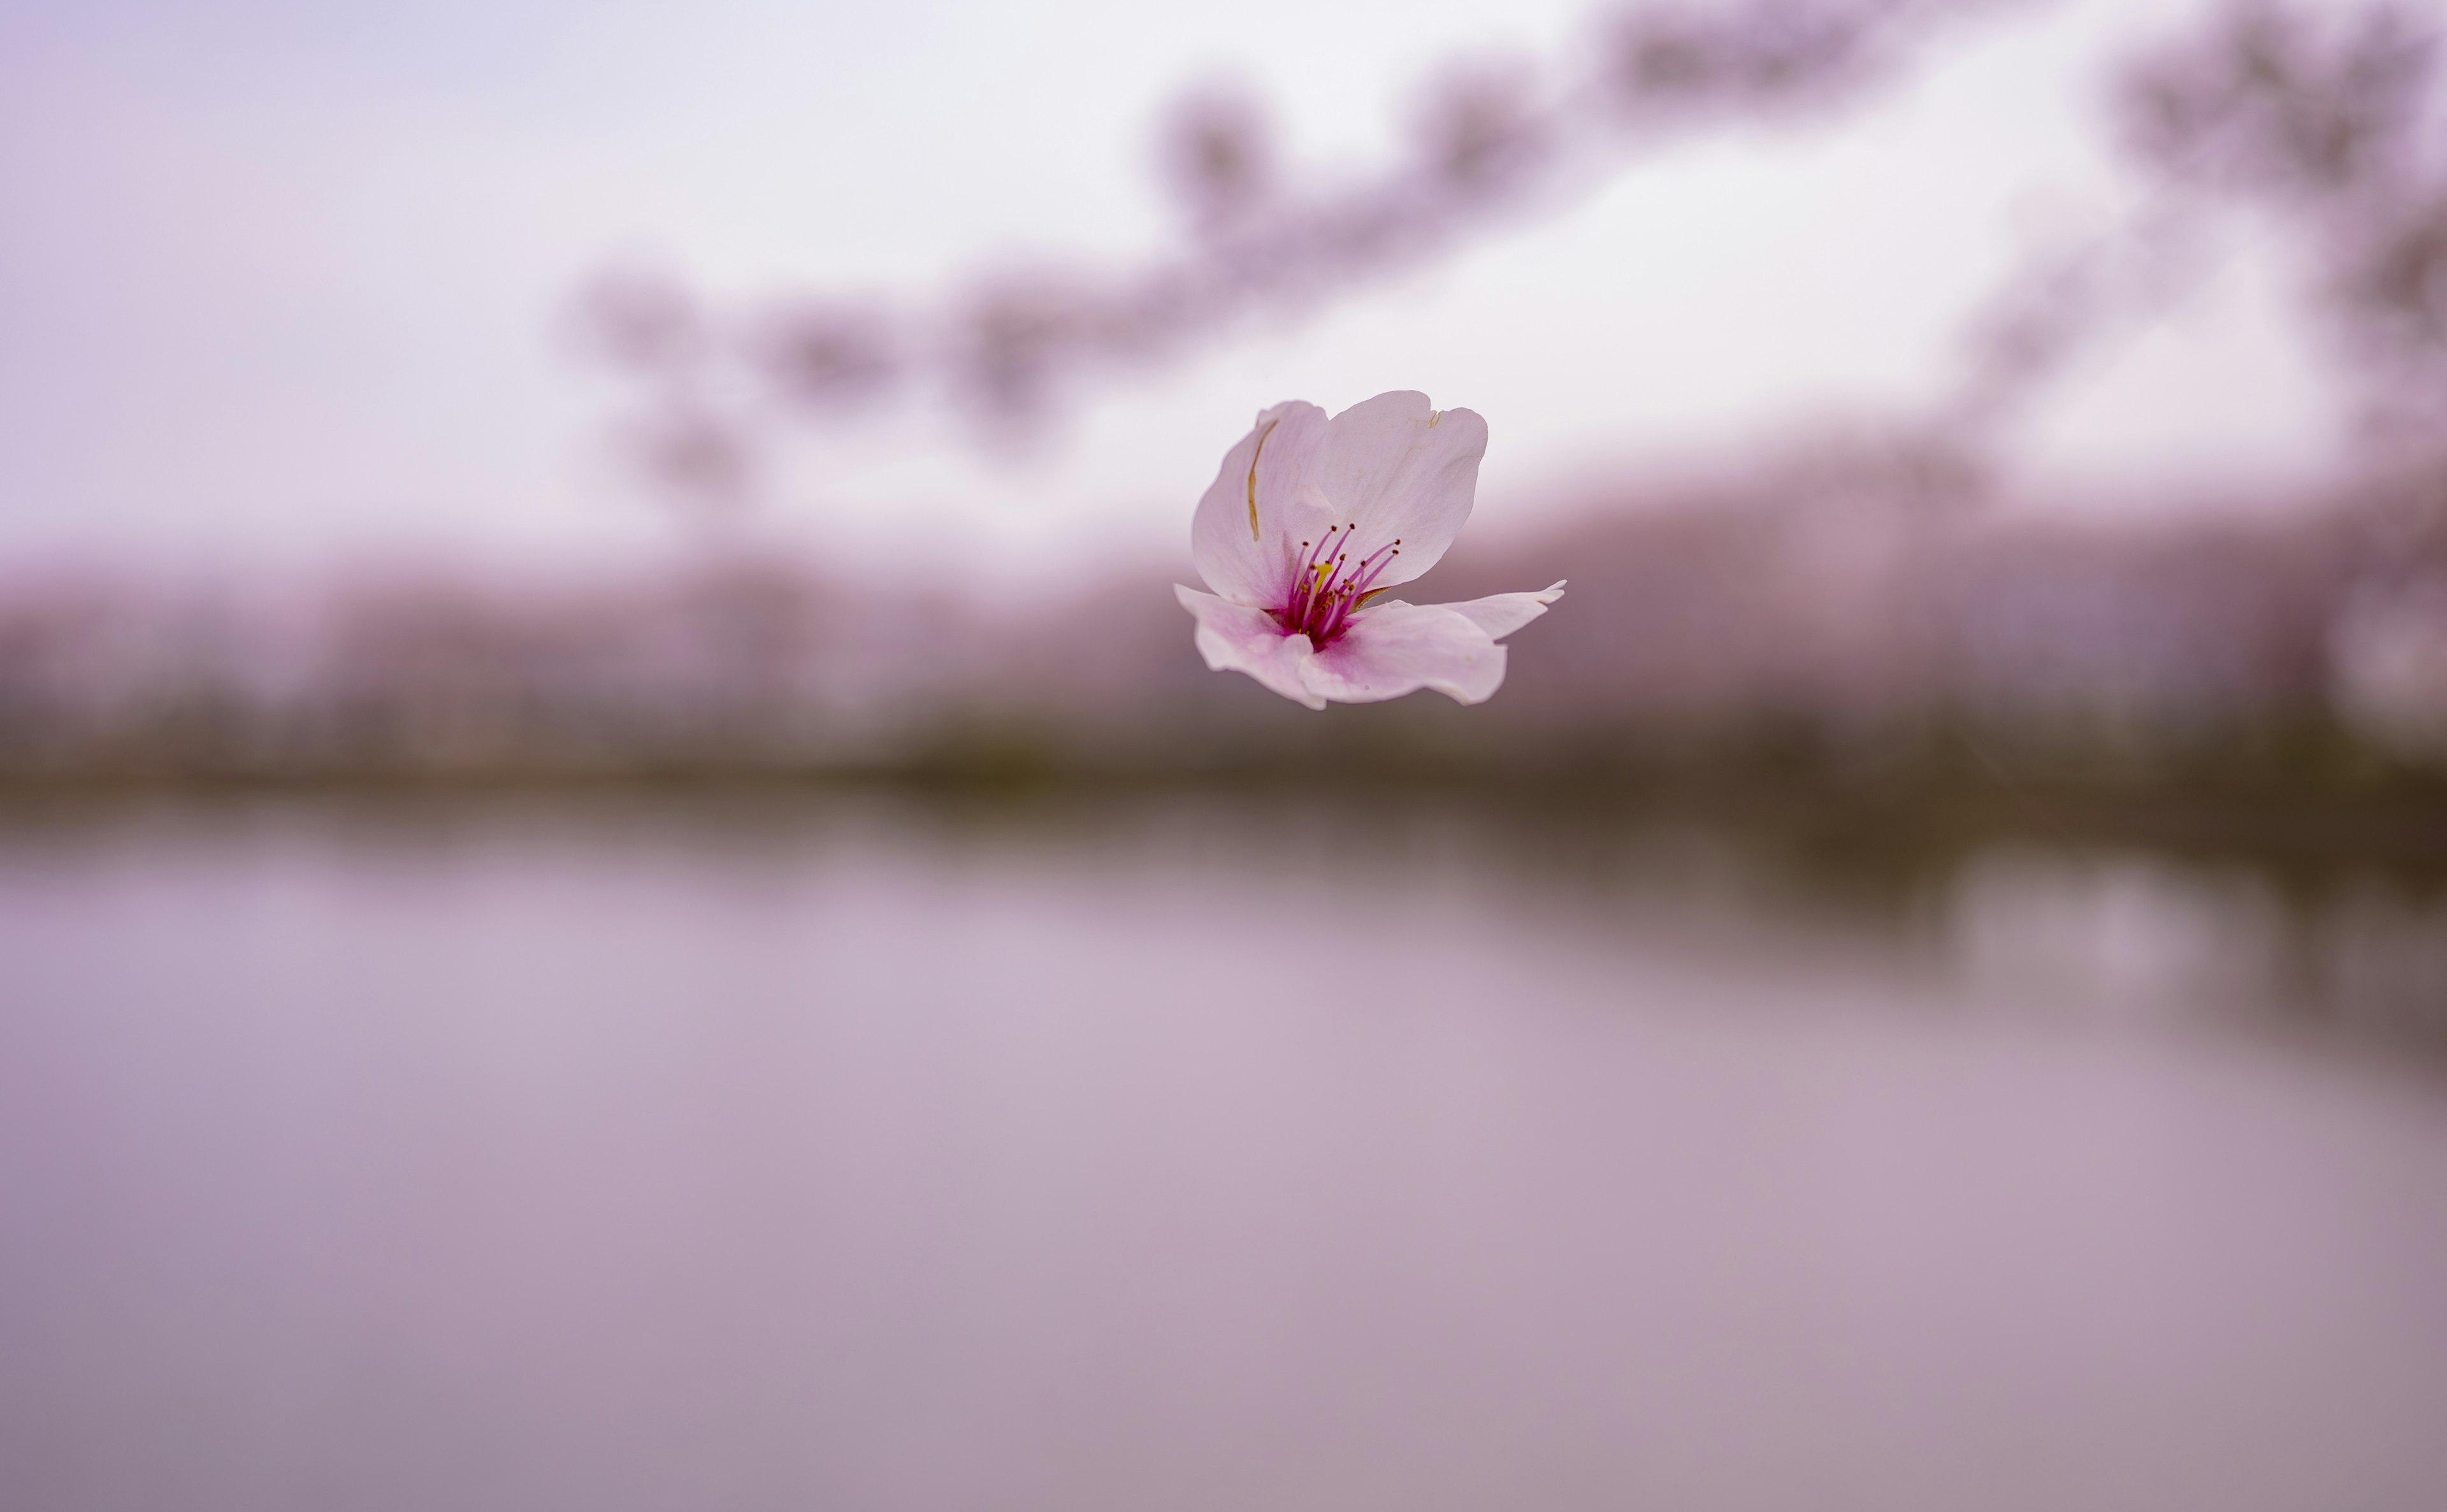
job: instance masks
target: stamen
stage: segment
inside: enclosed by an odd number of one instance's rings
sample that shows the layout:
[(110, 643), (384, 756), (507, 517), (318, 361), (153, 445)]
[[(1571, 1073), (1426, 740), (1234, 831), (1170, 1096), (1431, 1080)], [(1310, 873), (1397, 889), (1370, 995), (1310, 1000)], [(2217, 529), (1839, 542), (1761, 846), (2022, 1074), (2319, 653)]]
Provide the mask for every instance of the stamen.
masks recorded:
[(1365, 554), (1354, 564), (1349, 547), (1356, 542), (1357, 523), (1347, 521), (1329, 526), (1319, 541), (1300, 540), (1301, 558), (1287, 586), (1286, 601), (1273, 615), (1286, 634), (1305, 634), (1321, 650), (1344, 633), (1354, 616), (1384, 590), (1374, 586), (1400, 555), (1401, 538)]
[(1269, 423), (1259, 434), (1254, 447), (1246, 480), (1246, 494), (1248, 520), (1254, 543), (1261, 539), (1260, 520), (1257, 497), (1257, 474), (1263, 447), (1278, 421)]

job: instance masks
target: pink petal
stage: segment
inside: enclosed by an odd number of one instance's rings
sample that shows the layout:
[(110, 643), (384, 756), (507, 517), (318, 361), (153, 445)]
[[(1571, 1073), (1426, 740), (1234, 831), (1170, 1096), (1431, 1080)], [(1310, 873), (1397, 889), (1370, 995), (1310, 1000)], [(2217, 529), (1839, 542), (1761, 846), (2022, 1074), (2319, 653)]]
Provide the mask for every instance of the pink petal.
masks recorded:
[(1313, 645), (1305, 634), (1285, 634), (1278, 623), (1263, 611), (1176, 585), (1177, 598), (1199, 621), (1194, 642), (1210, 671), (1242, 671), (1271, 690), (1315, 709), (1324, 709), (1327, 698), (1309, 688), (1302, 672), (1314, 658)]
[(1379, 395), (1336, 415), (1305, 480), (1319, 488), (1337, 521), (1358, 525), (1349, 548), (1353, 562), (1400, 538), (1400, 554), (1375, 581), (1381, 587), (1409, 581), (1428, 570), (1444, 554), (1469, 516), (1488, 433), (1484, 420), (1470, 409), (1433, 411), (1424, 393), (1398, 391)]
[(1492, 638), (1499, 640), (1545, 614), (1546, 607), (1562, 597), (1565, 582), (1560, 581), (1544, 591), (1504, 594), (1439, 606), (1468, 616)]
[[(1228, 600), (1246, 605), (1271, 605), (1280, 602), (1297, 557), (1295, 522), (1306, 526), (1304, 533), (1315, 539), (1318, 504), (1300, 498), (1302, 484), (1329, 430), (1324, 410), (1294, 400), (1261, 412), (1253, 428), (1227, 452), (1216, 478), (1197, 505), (1192, 525), (1192, 561), (1209, 588)], [(1257, 528), (1252, 529), (1253, 501)]]
[(1388, 601), (1361, 613), (1344, 634), (1299, 669), (1307, 688), (1323, 698), (1346, 702), (1372, 702), (1399, 697), (1422, 688), (1431, 688), (1466, 704), (1482, 702), (1499, 689), (1505, 675), (1506, 652), (1475, 621), (1451, 608)]

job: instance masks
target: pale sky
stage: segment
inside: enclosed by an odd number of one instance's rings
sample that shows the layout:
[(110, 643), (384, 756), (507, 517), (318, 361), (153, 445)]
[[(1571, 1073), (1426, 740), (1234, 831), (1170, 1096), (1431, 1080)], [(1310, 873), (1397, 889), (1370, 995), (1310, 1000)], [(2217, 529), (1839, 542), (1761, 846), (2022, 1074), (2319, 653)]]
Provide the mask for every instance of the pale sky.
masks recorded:
[[(615, 464), (604, 436), (618, 394), (572, 355), (564, 327), (573, 290), (607, 263), (650, 260), (730, 297), (833, 286), (920, 297), (1013, 252), (1122, 263), (1167, 235), (1167, 209), (1149, 171), (1150, 123), (1180, 87), (1222, 72), (1249, 80), (1277, 108), (1291, 159), (1322, 173), (1384, 161), (1425, 73), (1453, 53), (1498, 47), (1552, 55), (1584, 34), (1586, 0), (1260, 0), (1221, 8), (937, 0), (882, 7), (718, 0), (325, 6), (308, 1), (18, 0), (0, 10), (0, 562), (82, 555), (189, 560), (319, 559), (439, 549), (504, 558), (619, 554), (668, 541), (673, 527)], [(1176, 548), (1196, 495), (1258, 406), (1297, 396), (1337, 408), (1388, 387), (1415, 387), (1489, 419), (1481, 516), (1530, 521), (1576, 484), (1641, 458), (1729, 454), (1750, 438), (1908, 404), (1944, 382), (1978, 296), (2028, 248), (2105, 221), (2128, 198), (2097, 106), (2104, 60), (2192, 9), (2185, 0), (2077, 0), (2037, 18), (1987, 24), (1920, 79), (1827, 128), (1713, 139), (1641, 163), (1556, 214), (1487, 235), (1453, 260), (1095, 399), (1034, 458), (1013, 463), (930, 422), (894, 425), (802, 447), (766, 528), (879, 561), (1045, 564)], [(2200, 292), (2157, 325), (2090, 360), (2018, 441), (2042, 483), (2310, 467), (2334, 429), (2315, 365), (2286, 314), (2285, 270), (2247, 239)]]

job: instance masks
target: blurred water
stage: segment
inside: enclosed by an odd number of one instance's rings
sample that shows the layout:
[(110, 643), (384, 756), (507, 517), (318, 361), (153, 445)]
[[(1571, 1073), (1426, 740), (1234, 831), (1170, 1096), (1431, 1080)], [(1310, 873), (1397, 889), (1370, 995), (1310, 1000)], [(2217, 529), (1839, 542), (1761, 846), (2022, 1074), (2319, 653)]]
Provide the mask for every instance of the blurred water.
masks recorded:
[(2446, 969), (2438, 904), (2377, 880), (2334, 889), (2313, 912), (2257, 873), (2131, 854), (1982, 850), (1899, 888), (1807, 886), (1706, 832), (1517, 826), (1436, 809), (1154, 799), (1016, 814), (772, 797), (728, 802), (176, 806), (9, 828), (0, 843), (0, 1482), (10, 1508), (2268, 1508), (2447, 1505), (2447, 1087), (2435, 1030)]

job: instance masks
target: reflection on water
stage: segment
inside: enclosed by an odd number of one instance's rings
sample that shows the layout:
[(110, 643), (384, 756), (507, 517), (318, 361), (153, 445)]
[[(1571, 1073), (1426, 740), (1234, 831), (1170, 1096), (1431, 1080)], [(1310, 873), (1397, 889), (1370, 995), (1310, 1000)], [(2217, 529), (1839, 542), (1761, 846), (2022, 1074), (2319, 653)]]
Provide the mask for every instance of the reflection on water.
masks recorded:
[(2186, 1011), (2229, 1015), (2254, 1011), (2305, 1013), (2432, 1036), (2447, 1030), (2447, 902), (2375, 877), (2353, 878), (2317, 900), (2289, 899), (2272, 879), (2246, 867), (2179, 863), (2147, 855), (2065, 855), (2006, 848), (1974, 857), (1949, 878), (1944, 889), (1946, 936), (1967, 994), (2044, 1004), (2092, 1004), (2140, 1011)]
[(275, 806), (13, 827), (0, 842), (0, 1458), (12, 1508), (496, 1508), (2385, 1507), (2447, 1504), (2447, 1084), (2438, 1051), (2447, 940), (2438, 896), (2396, 879), (2299, 879), (2134, 854), (2003, 847), (1874, 884), (1807, 879), (1718, 835), (1347, 805), (1170, 799), (1014, 815), (771, 798), (690, 804)]

